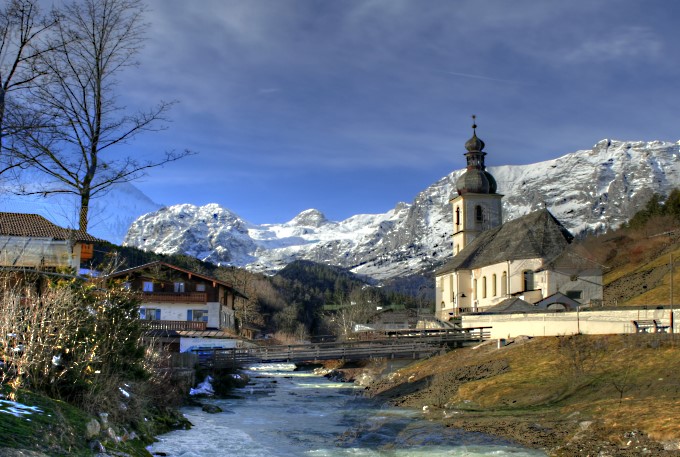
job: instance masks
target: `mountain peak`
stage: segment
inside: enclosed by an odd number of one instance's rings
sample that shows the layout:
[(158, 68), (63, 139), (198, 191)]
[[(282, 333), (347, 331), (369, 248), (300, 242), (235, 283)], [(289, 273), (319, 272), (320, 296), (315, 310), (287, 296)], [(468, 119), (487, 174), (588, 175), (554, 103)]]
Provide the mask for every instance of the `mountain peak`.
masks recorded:
[[(183, 252), (212, 262), (246, 267), (254, 271), (275, 273), (298, 258), (345, 268), (352, 272), (378, 280), (403, 277), (433, 270), (451, 258), (452, 209), (449, 198), (463, 169), (452, 172), (419, 193), (410, 204), (400, 203), (384, 214), (359, 214), (338, 222), (328, 221), (321, 211), (313, 209), (303, 211), (290, 221), (282, 224), (249, 224), (216, 205), (210, 205), (194, 218), (189, 205), (176, 214), (166, 210), (142, 217), (131, 226), (126, 239), (128, 244), (161, 253)], [(502, 165), (488, 167), (503, 190), (503, 218), (506, 222), (545, 207), (574, 235), (604, 231), (628, 221), (655, 193), (663, 195), (680, 186), (680, 143), (603, 139), (591, 148), (570, 153), (554, 159), (527, 165)]]
[(301, 212), (285, 225), (298, 226), (319, 227), (328, 223), (329, 222), (323, 213), (316, 209), (308, 209)]

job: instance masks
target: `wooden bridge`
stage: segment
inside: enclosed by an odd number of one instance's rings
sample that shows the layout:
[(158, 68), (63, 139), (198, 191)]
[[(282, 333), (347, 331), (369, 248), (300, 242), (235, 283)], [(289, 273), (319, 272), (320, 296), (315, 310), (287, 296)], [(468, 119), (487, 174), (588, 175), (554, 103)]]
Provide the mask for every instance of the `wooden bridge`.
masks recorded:
[(477, 327), (461, 329), (456, 328), (417, 330), (403, 330), (381, 333), (363, 334), (361, 340), (327, 343), (315, 343), (296, 345), (264, 346), (248, 348), (239, 348), (227, 349), (209, 348), (193, 350), (198, 353), (200, 366), (214, 368), (232, 368), (258, 363), (285, 362), (312, 362), (324, 360), (364, 360), (374, 358), (409, 358), (416, 359), (429, 356), (447, 346), (461, 346), (466, 343), (480, 342), (489, 338), (489, 327)]

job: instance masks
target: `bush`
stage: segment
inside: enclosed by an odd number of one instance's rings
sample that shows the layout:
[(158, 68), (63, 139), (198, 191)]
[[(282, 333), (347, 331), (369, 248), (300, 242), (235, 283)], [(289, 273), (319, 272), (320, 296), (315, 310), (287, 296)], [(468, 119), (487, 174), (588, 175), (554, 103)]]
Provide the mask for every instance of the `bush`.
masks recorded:
[(140, 380), (148, 376), (144, 366), (144, 349), (141, 343), (141, 329), (138, 317), (138, 298), (119, 283), (106, 284), (101, 280), (86, 282), (79, 280), (51, 279), (39, 273), (23, 274), (3, 274), (0, 278), (0, 358), (4, 359), (11, 368), (0, 372), (0, 383), (7, 383), (15, 392), (23, 388), (45, 393), (54, 398), (65, 400), (77, 405), (88, 406), (94, 404), (93, 397), (105, 397), (127, 380)]

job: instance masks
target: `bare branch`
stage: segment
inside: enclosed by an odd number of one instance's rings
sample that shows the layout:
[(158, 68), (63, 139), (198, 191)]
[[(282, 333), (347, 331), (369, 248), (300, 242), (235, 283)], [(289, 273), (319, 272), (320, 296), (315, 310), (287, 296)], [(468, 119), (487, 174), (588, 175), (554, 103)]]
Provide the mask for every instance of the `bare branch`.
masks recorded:
[(103, 193), (113, 185), (137, 179), (149, 170), (194, 154), (190, 151), (168, 152), (161, 159), (144, 161), (128, 156), (115, 157), (116, 146), (126, 144), (140, 133), (165, 129), (166, 114), (175, 103), (162, 101), (156, 106), (145, 111), (131, 112), (117, 104), (118, 74), (129, 67), (138, 65), (134, 59), (143, 44), (145, 25), (142, 20), (145, 8), (140, 0), (77, 0), (64, 6), (55, 24), (48, 43), (49, 52), (35, 53), (35, 73), (40, 75), (40, 84), (31, 85), (26, 98), (32, 127), (17, 130), (12, 144), (13, 162), (11, 166), (30, 169), (50, 178), (49, 182), (29, 192), (43, 194), (72, 193), (80, 196), (79, 228), (86, 231), (90, 199)]

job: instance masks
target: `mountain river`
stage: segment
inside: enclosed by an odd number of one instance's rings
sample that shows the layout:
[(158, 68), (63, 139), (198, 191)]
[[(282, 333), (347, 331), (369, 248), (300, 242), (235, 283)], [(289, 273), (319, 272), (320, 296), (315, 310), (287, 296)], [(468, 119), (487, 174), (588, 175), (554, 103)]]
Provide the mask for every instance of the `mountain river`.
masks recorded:
[(394, 408), (379, 408), (361, 396), (362, 390), (350, 384), (333, 382), (310, 371), (295, 371), (293, 364), (271, 364), (250, 367), (246, 372), (251, 381), (246, 387), (236, 390), (232, 399), (208, 399), (203, 401), (220, 407), (224, 412), (213, 414), (203, 412), (200, 407), (188, 407), (182, 411), (195, 427), (189, 430), (172, 432), (159, 437), (159, 441), (148, 448), (151, 454), (172, 457), (235, 456), (241, 457), (300, 456), (324, 457), (347, 456), (359, 457), (370, 456), (404, 457), (409, 456), (455, 456), (531, 457), (546, 456), (543, 452), (520, 447), (499, 438), (447, 428), (436, 422), (427, 420), (419, 411)]

